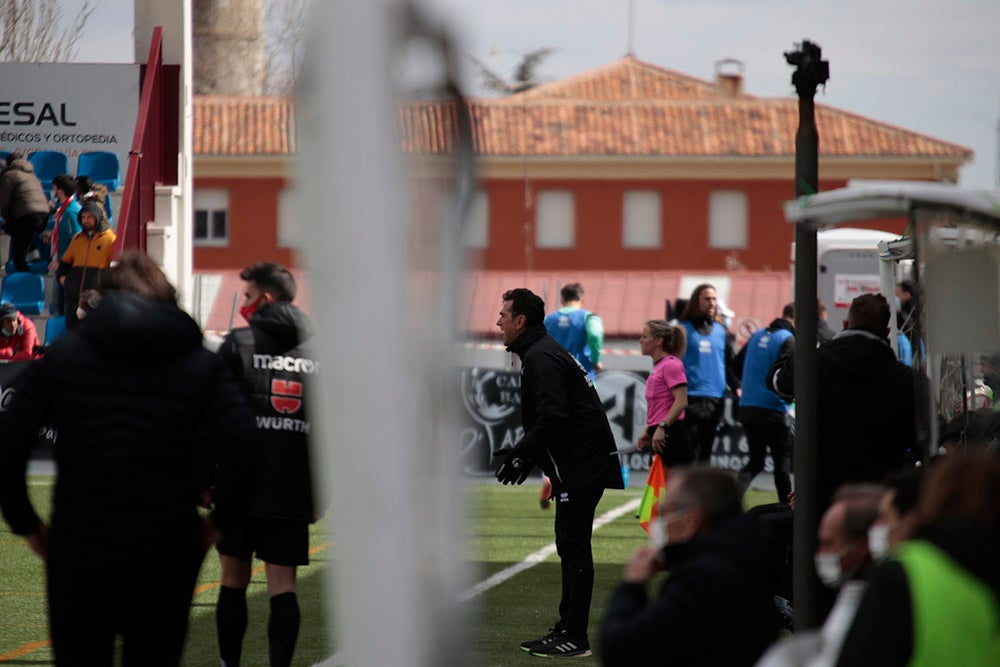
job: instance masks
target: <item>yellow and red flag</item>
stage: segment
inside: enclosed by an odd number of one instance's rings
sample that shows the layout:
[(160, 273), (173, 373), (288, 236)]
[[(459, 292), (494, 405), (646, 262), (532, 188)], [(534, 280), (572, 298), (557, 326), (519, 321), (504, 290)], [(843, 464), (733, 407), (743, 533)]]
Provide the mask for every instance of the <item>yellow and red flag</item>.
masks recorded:
[(654, 454), (651, 458), (651, 462), (646, 485), (637, 514), (641, 527), (649, 534), (649, 524), (658, 516), (658, 505), (663, 492), (668, 471), (663, 466), (660, 457)]

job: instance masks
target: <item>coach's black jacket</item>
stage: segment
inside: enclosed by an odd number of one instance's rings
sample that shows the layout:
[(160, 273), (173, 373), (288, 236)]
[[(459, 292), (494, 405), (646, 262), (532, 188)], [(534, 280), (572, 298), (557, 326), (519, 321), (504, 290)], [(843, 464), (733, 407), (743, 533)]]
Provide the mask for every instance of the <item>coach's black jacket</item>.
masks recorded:
[(202, 544), (197, 510), (203, 489), (195, 465), (208, 456), (218, 461), (227, 474), (213, 519), (222, 530), (245, 517), (251, 499), (247, 467), (253, 465), (253, 422), (246, 402), (234, 379), (216, 356), (203, 348), (199, 326), (173, 303), (155, 302), (131, 293), (107, 292), (99, 306), (82, 321), (79, 328), (60, 337), (40, 360), (34, 361), (17, 382), (15, 398), (0, 415), (0, 508), (13, 532), (22, 536), (37, 531), (40, 520), (28, 498), (25, 476), (28, 455), (43, 425), (56, 427), (55, 457), (58, 473), (53, 500), (49, 550), (66, 561), (116, 563)]
[(583, 487), (624, 488), (617, 450), (603, 405), (585, 370), (564, 347), (547, 335), (544, 325), (540, 324), (527, 329), (506, 348), (519, 356), (522, 363), (520, 392), (523, 424), (525, 435), (515, 448), (519, 454), (528, 458), (548, 475), (557, 487), (570, 489)]

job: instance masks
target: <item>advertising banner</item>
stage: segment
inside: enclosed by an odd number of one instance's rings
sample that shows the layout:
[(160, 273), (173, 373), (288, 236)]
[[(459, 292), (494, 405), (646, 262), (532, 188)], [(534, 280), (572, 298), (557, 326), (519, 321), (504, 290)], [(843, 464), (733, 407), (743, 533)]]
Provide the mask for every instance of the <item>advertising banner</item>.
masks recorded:
[(130, 64), (37, 63), (0, 63), (0, 80), (4, 81), (0, 95), (0, 150), (12, 153), (27, 154), (38, 150), (56, 151), (66, 154), (69, 160), (68, 173), (76, 175), (76, 158), (80, 153), (90, 151), (106, 151), (118, 154), (120, 171), (124, 175), (137, 117), (140, 86), (140, 65)]
[[(494, 460), (494, 453), (501, 448), (512, 446), (523, 437), (520, 407), (520, 373), (516, 370), (500, 370), (493, 368), (463, 368), (458, 371), (464, 418), (459, 437), (460, 464), (465, 474), (475, 476), (492, 475), (498, 462)], [(603, 371), (597, 374), (595, 385), (605, 409), (623, 465), (635, 472), (645, 473), (649, 469), (650, 453), (636, 451), (635, 444), (646, 423), (645, 380), (647, 372), (621, 371)], [(736, 404), (735, 397), (727, 396), (725, 412), (714, 444), (711, 462), (714, 467), (738, 472), (748, 461), (748, 450), (743, 427), (735, 420)], [(768, 456), (765, 471), (773, 472), (773, 464)], [(641, 481), (645, 479), (641, 474), (635, 477)]]

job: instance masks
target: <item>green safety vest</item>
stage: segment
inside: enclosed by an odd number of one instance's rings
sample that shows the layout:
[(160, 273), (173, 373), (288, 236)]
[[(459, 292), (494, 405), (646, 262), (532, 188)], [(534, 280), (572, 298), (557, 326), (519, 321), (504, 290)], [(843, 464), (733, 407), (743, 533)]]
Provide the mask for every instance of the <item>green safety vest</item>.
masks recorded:
[(958, 565), (943, 551), (926, 540), (914, 540), (900, 545), (895, 555), (904, 567), (909, 585), (913, 611), (913, 649), (909, 667), (938, 667), (944, 665), (953, 665), (965, 667), (997, 667), (1000, 663), (1000, 605), (996, 596), (987, 584)]

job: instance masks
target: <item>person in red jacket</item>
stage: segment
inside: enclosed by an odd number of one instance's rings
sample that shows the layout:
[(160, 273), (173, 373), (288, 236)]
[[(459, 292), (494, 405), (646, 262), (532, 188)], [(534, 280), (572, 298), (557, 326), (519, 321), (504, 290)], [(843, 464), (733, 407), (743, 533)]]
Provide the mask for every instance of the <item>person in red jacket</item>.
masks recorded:
[(18, 311), (14, 305), (8, 302), (2, 302), (0, 306), (0, 360), (13, 361), (21, 361), (30, 360), (36, 357), (35, 351), (39, 344), (36, 328), (33, 322)]

